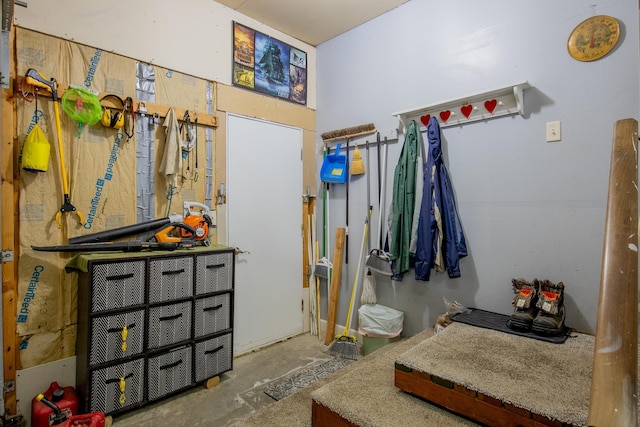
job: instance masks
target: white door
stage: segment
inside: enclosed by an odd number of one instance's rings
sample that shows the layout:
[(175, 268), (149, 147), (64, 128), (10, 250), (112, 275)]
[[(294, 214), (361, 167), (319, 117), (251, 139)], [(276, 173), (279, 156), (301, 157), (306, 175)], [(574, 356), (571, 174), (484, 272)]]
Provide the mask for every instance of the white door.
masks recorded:
[(302, 301), (302, 235), (301, 231), (302, 211), (302, 130), (265, 121), (227, 114), (227, 240), (229, 246), (239, 248), (242, 252), (236, 255), (234, 317), (234, 354), (241, 354), (302, 332), (303, 326)]

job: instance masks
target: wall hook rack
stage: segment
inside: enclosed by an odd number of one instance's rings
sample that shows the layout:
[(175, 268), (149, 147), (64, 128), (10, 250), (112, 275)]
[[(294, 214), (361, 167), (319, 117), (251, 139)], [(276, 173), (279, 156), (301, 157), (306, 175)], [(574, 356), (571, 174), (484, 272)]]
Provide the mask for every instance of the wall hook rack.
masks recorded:
[(425, 129), (431, 117), (437, 118), (441, 128), (504, 116), (516, 114), (524, 115), (523, 95), (525, 89), (532, 87), (528, 82), (524, 81), (519, 83), (488, 91), (482, 92), (459, 98), (394, 113), (392, 115), (399, 118), (403, 133), (409, 124), (413, 120), (420, 124), (421, 129)]

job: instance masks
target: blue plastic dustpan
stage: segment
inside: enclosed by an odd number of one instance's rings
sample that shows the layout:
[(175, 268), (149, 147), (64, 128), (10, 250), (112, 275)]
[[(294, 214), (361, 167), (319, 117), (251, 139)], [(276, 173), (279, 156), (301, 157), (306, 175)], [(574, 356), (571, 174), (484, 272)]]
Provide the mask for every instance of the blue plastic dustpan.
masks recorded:
[(339, 155), (341, 144), (338, 144), (334, 154), (328, 154), (324, 159), (321, 169), (320, 175), (323, 182), (334, 183), (345, 183), (347, 175), (347, 155)]

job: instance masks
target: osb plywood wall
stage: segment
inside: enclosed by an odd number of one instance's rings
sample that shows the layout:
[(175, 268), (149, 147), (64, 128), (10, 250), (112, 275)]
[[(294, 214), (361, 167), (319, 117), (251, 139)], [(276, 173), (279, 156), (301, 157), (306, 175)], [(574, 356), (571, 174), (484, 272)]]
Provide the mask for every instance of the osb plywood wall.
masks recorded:
[[(17, 97), (17, 142), (23, 144), (26, 136), (36, 123), (42, 128), (51, 146), (49, 169), (45, 172), (31, 172), (20, 170), (19, 199), (19, 267), (17, 309), (17, 328), (20, 344), (20, 367), (24, 368), (75, 355), (77, 293), (75, 272), (65, 272), (65, 266), (73, 254), (33, 251), (32, 246), (66, 245), (68, 238), (133, 224), (139, 221), (139, 211), (144, 200), (151, 200), (152, 211), (146, 216), (160, 218), (170, 213), (182, 213), (182, 201), (204, 202), (212, 191), (215, 163), (215, 123), (197, 125), (197, 150), (192, 149), (183, 160), (183, 172), (178, 185), (170, 196), (168, 183), (158, 170), (165, 143), (164, 115), (169, 107), (181, 112), (185, 110), (215, 117), (216, 84), (211, 82), (82, 45), (23, 29), (16, 28), (17, 76), (23, 76), (32, 67), (48, 78), (55, 78), (60, 86), (59, 97), (69, 85), (88, 88), (99, 93), (99, 97), (108, 94), (134, 98), (134, 109), (139, 107), (138, 98), (153, 92), (152, 101), (143, 104), (150, 110), (160, 111), (156, 120), (137, 120), (135, 136), (128, 138), (123, 131), (105, 127), (99, 124), (81, 127), (60, 109), (62, 140), (71, 203), (85, 216), (83, 225), (72, 212), (62, 215), (62, 229), (57, 227), (55, 217), (63, 202), (63, 189), (54, 108), (51, 96), (42, 90), (36, 101), (29, 95), (33, 88), (24, 85), (26, 98)], [(152, 79), (140, 79), (141, 74), (152, 74)], [(141, 182), (148, 194), (141, 194)], [(147, 171), (139, 170), (142, 164), (147, 167)]]

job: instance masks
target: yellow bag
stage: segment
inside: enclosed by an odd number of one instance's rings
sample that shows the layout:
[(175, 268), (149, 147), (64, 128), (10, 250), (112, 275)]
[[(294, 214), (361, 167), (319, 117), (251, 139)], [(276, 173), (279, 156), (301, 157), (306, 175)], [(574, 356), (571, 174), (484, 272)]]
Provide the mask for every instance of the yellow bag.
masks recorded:
[(48, 169), (50, 153), (50, 145), (42, 129), (36, 124), (26, 137), (22, 151), (21, 162), (21, 167), (27, 171), (36, 172), (46, 172)]

